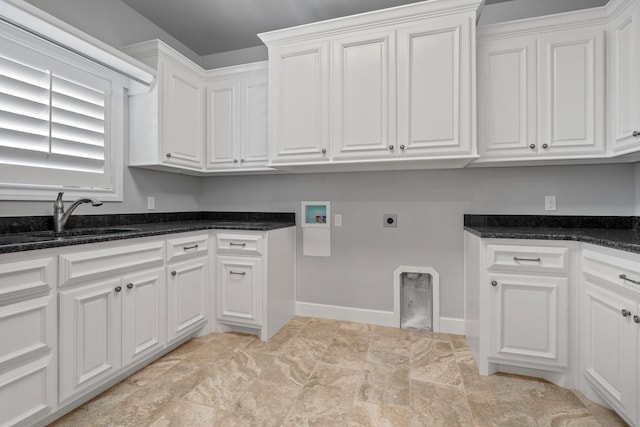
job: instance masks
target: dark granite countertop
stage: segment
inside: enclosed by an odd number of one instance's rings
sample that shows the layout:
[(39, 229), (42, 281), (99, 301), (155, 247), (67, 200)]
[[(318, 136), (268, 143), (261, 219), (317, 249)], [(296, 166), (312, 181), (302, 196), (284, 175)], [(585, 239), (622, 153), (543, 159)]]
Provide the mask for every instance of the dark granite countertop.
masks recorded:
[(556, 216), (498, 215), (465, 215), (464, 224), (464, 230), (483, 238), (489, 238), (578, 241), (640, 254), (640, 234), (637, 217), (611, 217), (601, 216), (597, 217), (583, 216)]
[(0, 217), (0, 254), (50, 248), (145, 237), (194, 231), (225, 229), (223, 230), (266, 231), (295, 226), (295, 213), (226, 213), (200, 212), (196, 213), (146, 214), (109, 215), (75, 216), (61, 237), (51, 231), (50, 217)]

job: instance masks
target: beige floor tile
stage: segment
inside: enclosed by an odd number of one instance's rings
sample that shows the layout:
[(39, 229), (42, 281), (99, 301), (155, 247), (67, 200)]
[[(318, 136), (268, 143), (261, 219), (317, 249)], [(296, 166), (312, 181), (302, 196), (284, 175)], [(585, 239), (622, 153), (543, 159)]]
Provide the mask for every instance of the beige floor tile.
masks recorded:
[(306, 383), (315, 366), (315, 362), (305, 358), (294, 357), (288, 354), (274, 354), (253, 352), (247, 349), (247, 351), (253, 358), (258, 371), (258, 379), (276, 384), (291, 385), (297, 385), (301, 386)]
[(353, 392), (339, 386), (329, 386), (317, 383), (305, 386), (301, 394), (284, 420), (283, 425), (292, 427), (307, 426), (339, 426), (343, 427), (346, 424), (353, 400)]
[(409, 405), (410, 390), (409, 375), (409, 370), (406, 365), (395, 368), (382, 366), (373, 364), (368, 364), (364, 370), (364, 378), (358, 390), (356, 400), (384, 405), (405, 406)]
[(463, 389), (453, 386), (416, 381), (411, 380), (411, 400), (410, 404), (412, 412), (410, 426), (472, 426), (473, 423), (469, 406), (465, 395)]
[(584, 404), (600, 425), (610, 427), (625, 427), (629, 425), (621, 419), (614, 411), (588, 399), (580, 392), (576, 390), (572, 390), (578, 399)]
[(348, 419), (348, 427), (408, 427), (410, 422), (411, 415), (411, 411), (408, 406), (402, 407), (381, 405), (365, 402), (355, 401)]
[(168, 359), (166, 360), (162, 359), (147, 366), (126, 379), (123, 381), (131, 386), (144, 387), (152, 381), (176, 366), (181, 361), (178, 359)]
[(460, 385), (461, 383), (456, 357), (449, 341), (434, 340), (428, 337), (413, 341), (412, 345), (410, 365), (410, 378), (413, 380), (430, 382), (449, 385)]
[(219, 419), (220, 415), (216, 410), (210, 407), (186, 401), (181, 400), (173, 402), (165, 409), (157, 417), (148, 427), (211, 427)]
[(326, 350), (322, 355), (320, 359), (323, 363), (334, 364), (355, 369), (362, 369), (364, 364), (371, 339), (371, 335), (368, 331), (364, 331), (348, 329), (340, 329), (333, 337)]

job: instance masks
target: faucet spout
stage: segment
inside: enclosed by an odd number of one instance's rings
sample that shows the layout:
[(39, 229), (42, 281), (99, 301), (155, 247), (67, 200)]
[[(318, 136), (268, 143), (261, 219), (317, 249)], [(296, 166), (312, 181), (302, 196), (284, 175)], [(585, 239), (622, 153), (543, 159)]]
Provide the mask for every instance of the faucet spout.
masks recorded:
[(75, 201), (69, 208), (65, 213), (64, 208), (64, 204), (62, 200), (63, 192), (59, 192), (56, 200), (54, 203), (54, 213), (53, 217), (54, 227), (54, 233), (62, 233), (65, 225), (74, 210), (81, 204), (86, 203), (90, 203), (94, 206), (101, 206), (103, 203), (97, 199), (93, 198), (83, 198)]

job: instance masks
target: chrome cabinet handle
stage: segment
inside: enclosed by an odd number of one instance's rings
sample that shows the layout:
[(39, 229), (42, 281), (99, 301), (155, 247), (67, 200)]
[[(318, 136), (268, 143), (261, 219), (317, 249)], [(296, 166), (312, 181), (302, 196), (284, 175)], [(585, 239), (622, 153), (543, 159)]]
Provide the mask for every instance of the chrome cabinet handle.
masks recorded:
[(622, 316), (626, 318), (626, 317), (630, 317), (632, 313), (629, 311), (625, 309), (622, 309), (621, 312)]
[(640, 317), (636, 315), (633, 316), (633, 320), (636, 324), (640, 324)]
[(626, 274), (620, 274), (619, 277), (620, 279), (633, 283), (637, 285), (640, 285), (640, 281), (635, 280), (627, 277)]
[(121, 292), (122, 288), (121, 286), (118, 286), (113, 290), (117, 293)]
[(242, 247), (246, 247), (246, 243), (238, 243), (230, 242), (229, 245), (232, 246)]
[(530, 144), (529, 147), (531, 149), (535, 149), (536, 145), (534, 144)]
[(183, 249), (185, 251), (193, 249), (197, 249), (198, 248), (198, 244), (196, 244), (192, 246), (184, 246)]
[(491, 285), (494, 287), (496, 287), (498, 284), (498, 282), (494, 280), (495, 281), (491, 281)]
[(166, 156), (167, 158), (171, 158), (172, 156), (172, 154), (171, 153), (167, 153)]
[(394, 146), (393, 145), (389, 145), (388, 148), (389, 150), (393, 150), (394, 148)]
[(515, 257), (515, 256), (513, 257), (514, 261), (521, 261), (536, 262), (540, 263), (541, 262), (541, 258), (523, 258)]
[(405, 145), (401, 145), (398, 147), (402, 150), (406, 149), (405, 148)]
[(321, 151), (322, 154), (326, 154), (327, 150), (323, 148)]
[(640, 131), (634, 131), (632, 135), (634, 137), (640, 137)]
[(172, 271), (171, 274), (171, 275), (175, 277), (177, 274), (177, 272), (176, 271)]
[(548, 144), (544, 143), (542, 146), (543, 149), (547, 149), (549, 147)]
[(230, 274), (233, 275), (239, 275), (243, 276), (246, 275), (246, 272), (240, 272), (230, 271)]
[(129, 289), (132, 289), (134, 287), (133, 283), (130, 283), (125, 286)]

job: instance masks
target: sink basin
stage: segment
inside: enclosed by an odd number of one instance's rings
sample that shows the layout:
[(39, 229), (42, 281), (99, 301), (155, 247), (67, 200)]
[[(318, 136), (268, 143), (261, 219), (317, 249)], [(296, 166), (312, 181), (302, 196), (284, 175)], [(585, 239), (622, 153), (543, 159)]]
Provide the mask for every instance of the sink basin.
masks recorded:
[(140, 228), (134, 228), (114, 227), (110, 228), (106, 228), (78, 229), (72, 229), (66, 230), (61, 233), (56, 233), (52, 231), (45, 231), (26, 233), (25, 236), (37, 238), (46, 238), (57, 239), (75, 237), (82, 237), (124, 233), (140, 231)]

